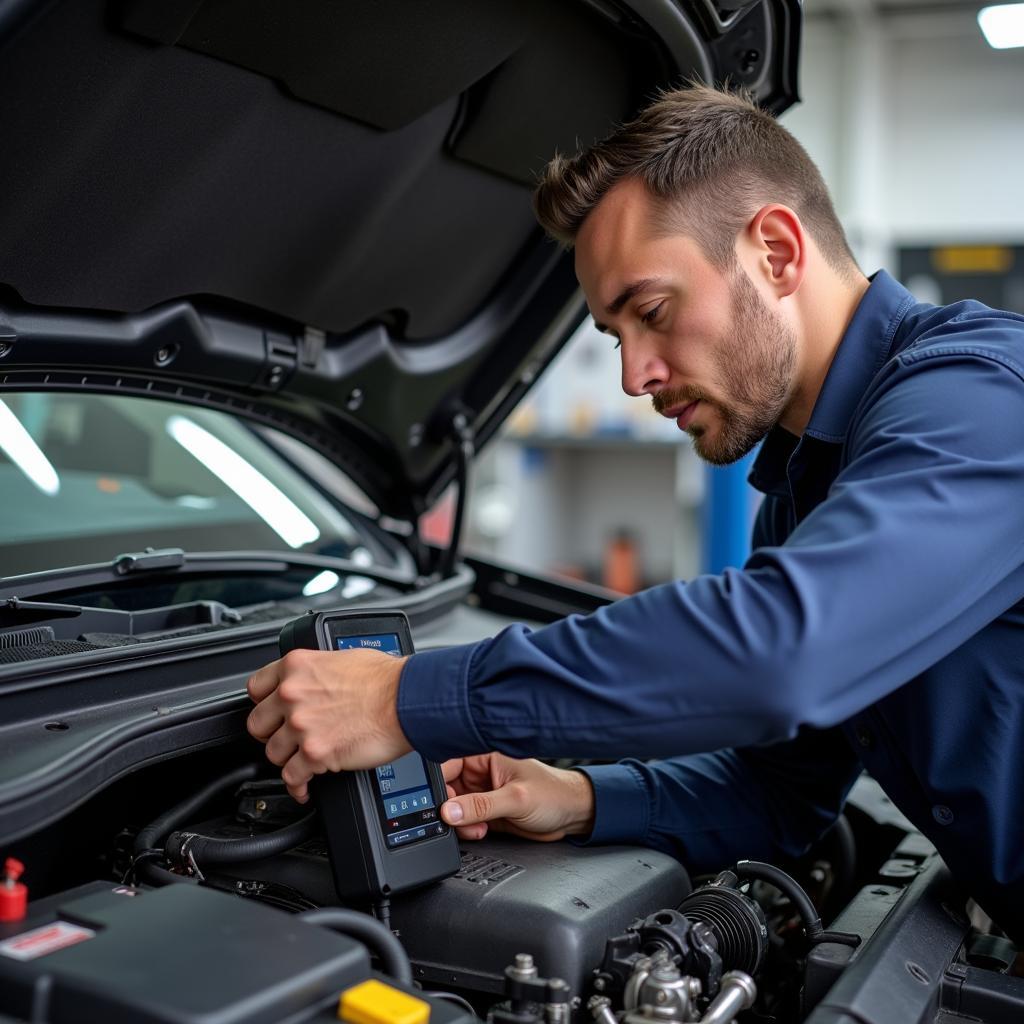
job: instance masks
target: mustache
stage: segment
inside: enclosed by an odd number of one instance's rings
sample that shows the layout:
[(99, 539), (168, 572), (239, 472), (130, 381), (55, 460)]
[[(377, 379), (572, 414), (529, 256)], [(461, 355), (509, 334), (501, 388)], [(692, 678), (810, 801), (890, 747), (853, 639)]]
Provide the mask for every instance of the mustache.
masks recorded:
[(667, 410), (680, 405), (687, 404), (697, 401), (709, 401), (709, 397), (706, 391), (698, 386), (686, 386), (678, 388), (665, 389), (652, 396), (652, 404), (656, 413), (661, 414)]

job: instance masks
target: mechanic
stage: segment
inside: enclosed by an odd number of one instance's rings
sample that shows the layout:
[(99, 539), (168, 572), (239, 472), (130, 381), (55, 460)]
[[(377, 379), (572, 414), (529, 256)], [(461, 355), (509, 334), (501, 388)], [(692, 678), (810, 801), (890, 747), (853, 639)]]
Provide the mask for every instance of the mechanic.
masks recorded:
[[(476, 644), (420, 653), (400, 662), (378, 652), (294, 652), (252, 676), (250, 728), (299, 800), (316, 772), (373, 767), (414, 748), (444, 765), (451, 792), (442, 815), (469, 839), (496, 827), (535, 838), (646, 845), (673, 853), (694, 872), (715, 871), (743, 857), (770, 859), (799, 855), (833, 822), (863, 767), (935, 846), (968, 891), (1018, 942), (1024, 940), (1024, 496), (1024, 318), (967, 300), (945, 308), (919, 303), (884, 271), (866, 279), (855, 263), (819, 172), (789, 132), (743, 97), (697, 87), (666, 93), (631, 122), (581, 155), (551, 161), (534, 197), (538, 217), (549, 234), (575, 250), (576, 271), (595, 322), (621, 346), (622, 386), (690, 433), (699, 456), (714, 464), (735, 461), (764, 439), (749, 480), (764, 496), (754, 530), (754, 551), (742, 569), (656, 587), (535, 631), (517, 625)], [(564, 772), (522, 757), (646, 758)]]

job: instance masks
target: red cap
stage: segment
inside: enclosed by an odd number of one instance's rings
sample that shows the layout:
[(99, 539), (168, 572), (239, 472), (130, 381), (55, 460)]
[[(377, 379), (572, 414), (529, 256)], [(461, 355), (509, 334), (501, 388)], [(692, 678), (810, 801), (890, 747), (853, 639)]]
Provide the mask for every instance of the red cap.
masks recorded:
[(26, 886), (18, 881), (24, 870), (23, 863), (14, 858), (7, 858), (4, 864), (4, 872), (6, 881), (0, 885), (0, 922), (9, 922), (20, 921), (26, 916), (28, 891)]

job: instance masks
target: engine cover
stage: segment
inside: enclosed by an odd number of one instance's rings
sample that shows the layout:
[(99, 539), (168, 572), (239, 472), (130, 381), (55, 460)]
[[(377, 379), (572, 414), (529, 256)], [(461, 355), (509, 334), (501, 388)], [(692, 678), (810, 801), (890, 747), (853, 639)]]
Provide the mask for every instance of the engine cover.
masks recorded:
[[(531, 952), (542, 976), (564, 978), (576, 994), (581, 993), (591, 970), (601, 963), (606, 939), (660, 908), (675, 908), (691, 889), (686, 871), (672, 857), (650, 850), (627, 847), (575, 847), (567, 843), (536, 843), (509, 837), (489, 837), (479, 842), (462, 844), (462, 867), (456, 875), (424, 889), (392, 899), (391, 920), (413, 962), (415, 977), (428, 985), (436, 983), (475, 992), (499, 994), (504, 990), (504, 969), (518, 953)], [(294, 851), (269, 860), (224, 868), (231, 877), (284, 884), (322, 905), (338, 904), (323, 841), (316, 838)]]

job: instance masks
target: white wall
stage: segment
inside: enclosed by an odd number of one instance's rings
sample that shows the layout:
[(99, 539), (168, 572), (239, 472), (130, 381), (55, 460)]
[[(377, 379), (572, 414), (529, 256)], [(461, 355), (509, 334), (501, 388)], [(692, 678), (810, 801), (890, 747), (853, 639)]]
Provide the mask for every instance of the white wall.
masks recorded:
[(1014, 241), (1024, 238), (1024, 49), (997, 51), (986, 45), (973, 17), (962, 13), (931, 24), (932, 38), (901, 34), (889, 42), (893, 99), (889, 133), (895, 170), (885, 196), (894, 236), (903, 241), (930, 240), (934, 235)]
[(973, 9), (939, 12), (932, 8), (893, 15), (849, 8), (820, 13), (821, 0), (807, 4), (800, 87), (804, 102), (781, 119), (801, 141), (821, 168), (858, 257), (868, 273), (881, 264), (893, 268), (896, 245), (954, 241), (1022, 241), (1024, 233), (1024, 49), (994, 51), (983, 41)]

